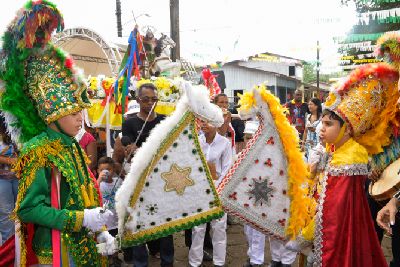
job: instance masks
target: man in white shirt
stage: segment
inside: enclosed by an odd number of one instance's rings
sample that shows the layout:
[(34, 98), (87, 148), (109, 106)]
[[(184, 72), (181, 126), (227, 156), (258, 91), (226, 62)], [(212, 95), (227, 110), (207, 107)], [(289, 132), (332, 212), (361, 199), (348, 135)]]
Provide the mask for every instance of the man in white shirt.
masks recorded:
[[(201, 147), (205, 157), (209, 165), (210, 171), (213, 177), (215, 186), (217, 186), (230, 168), (232, 161), (232, 151), (230, 141), (217, 133), (217, 128), (202, 120), (201, 125), (201, 129), (203, 133), (199, 138)], [(213, 250), (213, 260), (214, 266), (224, 266), (226, 254), (226, 231), (227, 223), (225, 214), (222, 218), (211, 221)], [(197, 267), (201, 265), (203, 257), (203, 251), (204, 237), (206, 229), (206, 223), (192, 228), (192, 244), (189, 253), (189, 264), (193, 267)]]

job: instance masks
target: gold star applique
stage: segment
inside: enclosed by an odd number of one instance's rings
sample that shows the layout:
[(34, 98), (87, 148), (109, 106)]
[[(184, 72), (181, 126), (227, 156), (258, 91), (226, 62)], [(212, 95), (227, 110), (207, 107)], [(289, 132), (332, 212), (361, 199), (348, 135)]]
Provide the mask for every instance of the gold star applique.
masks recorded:
[(165, 191), (168, 192), (175, 190), (176, 191), (178, 195), (183, 195), (184, 191), (187, 186), (191, 186), (194, 185), (194, 182), (189, 176), (191, 172), (191, 167), (181, 168), (176, 164), (174, 162), (174, 165), (173, 163), (169, 172), (165, 172), (161, 174), (162, 179), (166, 181), (164, 188)]

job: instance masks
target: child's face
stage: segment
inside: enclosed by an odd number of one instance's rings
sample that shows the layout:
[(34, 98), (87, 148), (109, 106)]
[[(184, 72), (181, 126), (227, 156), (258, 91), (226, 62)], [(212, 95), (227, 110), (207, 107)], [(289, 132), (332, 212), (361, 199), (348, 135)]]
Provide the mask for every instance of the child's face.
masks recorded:
[(60, 126), (65, 133), (71, 137), (77, 135), (80, 130), (82, 126), (82, 113), (79, 111), (63, 117), (58, 120)]
[(320, 137), (322, 142), (325, 143), (334, 143), (336, 140), (340, 132), (341, 126), (340, 127), (340, 122), (337, 120), (331, 119), (329, 115), (325, 115), (322, 119), (322, 127), (320, 133)]

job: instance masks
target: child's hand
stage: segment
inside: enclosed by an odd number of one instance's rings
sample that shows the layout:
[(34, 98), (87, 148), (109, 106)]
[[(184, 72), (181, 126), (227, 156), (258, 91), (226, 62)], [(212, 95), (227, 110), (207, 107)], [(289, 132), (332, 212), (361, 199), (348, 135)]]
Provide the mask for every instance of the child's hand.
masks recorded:
[(97, 178), (98, 183), (103, 182), (101, 181), (105, 181), (107, 180), (109, 175), (110, 175), (110, 172), (107, 170), (103, 170), (99, 175), (98, 180)]

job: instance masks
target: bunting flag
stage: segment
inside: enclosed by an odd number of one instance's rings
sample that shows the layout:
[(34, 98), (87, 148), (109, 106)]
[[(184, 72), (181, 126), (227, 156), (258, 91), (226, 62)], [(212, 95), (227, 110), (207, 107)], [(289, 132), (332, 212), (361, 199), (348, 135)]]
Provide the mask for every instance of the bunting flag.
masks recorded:
[(248, 117), (255, 114), (259, 114), (260, 121), (259, 128), (238, 157), (218, 187), (218, 191), (225, 210), (256, 229), (275, 238), (284, 240), (288, 237), (295, 237), (308, 220), (302, 215), (307, 214), (310, 203), (306, 197), (307, 169), (303, 156), (298, 147), (298, 133), (289, 123), (277, 98), (265, 89), (265, 85), (243, 95), (240, 101), (240, 111), (241, 117)]
[(400, 8), (393, 8), (391, 9), (381, 10), (375, 11), (371, 11), (360, 13), (359, 14), (359, 20), (364, 23), (367, 24), (371, 23), (370, 22), (370, 20), (375, 20), (375, 19), (383, 21), (384, 20), (390, 18), (390, 17), (395, 18), (400, 16)]
[(199, 116), (218, 127), (223, 123), (222, 110), (209, 102), (208, 93), (204, 86), (193, 88), (187, 82), (182, 82), (184, 95), (179, 101), (175, 112), (155, 127), (146, 141), (136, 153), (132, 161), (130, 171), (116, 195), (116, 208), (119, 220), (119, 230), (123, 248), (144, 243), (148, 241), (172, 234), (218, 218), (223, 215), (222, 207), (209, 171), (208, 166), (200, 146), (194, 117)]

